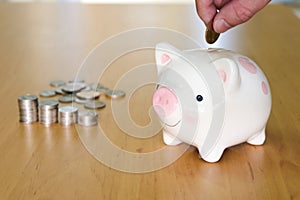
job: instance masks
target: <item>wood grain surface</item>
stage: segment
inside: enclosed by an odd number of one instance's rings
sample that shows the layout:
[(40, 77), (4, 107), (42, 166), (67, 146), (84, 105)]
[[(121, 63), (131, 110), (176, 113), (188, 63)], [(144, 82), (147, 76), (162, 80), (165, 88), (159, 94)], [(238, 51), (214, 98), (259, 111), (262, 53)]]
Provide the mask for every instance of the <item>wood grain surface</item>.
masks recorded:
[[(0, 199), (165, 199), (300, 199), (300, 78), (300, 61), (299, 57), (300, 39), (300, 20), (296, 18), (290, 8), (282, 5), (269, 5), (249, 22), (223, 34), (215, 45), (207, 46), (204, 39), (204, 26), (198, 18), (193, 5), (96, 5), (37, 3), (19, 3), (15, 4), (1, 3), (0, 8), (0, 78), (1, 82), (0, 93), (1, 100), (0, 114)], [(123, 31), (141, 27), (157, 27), (174, 30), (185, 34), (195, 39), (201, 47), (219, 47), (233, 50), (246, 55), (256, 61), (262, 68), (269, 80), (272, 91), (273, 105), (271, 114), (267, 127), (267, 139), (265, 144), (259, 147), (243, 144), (228, 148), (219, 162), (211, 164), (199, 159), (197, 150), (190, 146), (179, 159), (164, 168), (146, 173), (131, 173), (119, 171), (99, 161), (87, 151), (79, 136), (82, 128), (77, 126), (65, 127), (57, 124), (46, 127), (40, 123), (26, 124), (19, 123), (17, 99), (19, 95), (27, 93), (39, 94), (40, 90), (51, 89), (49, 81), (61, 79), (67, 81), (75, 78), (83, 61), (94, 47), (108, 38)], [(139, 132), (134, 132), (135, 137), (129, 135), (120, 129), (113, 118), (110, 99), (101, 97), (107, 104), (106, 108), (99, 111), (101, 125), (108, 139), (122, 150), (139, 154), (154, 152), (165, 147), (162, 141), (161, 132), (144, 139), (138, 137)], [(103, 75), (100, 82), (109, 87), (114, 87), (123, 75), (139, 64), (147, 63), (153, 52), (149, 50), (131, 54), (113, 62)], [(141, 127), (151, 123), (148, 111), (151, 106), (151, 97), (154, 90), (154, 83), (139, 88), (131, 97), (128, 106), (132, 120)], [(80, 74), (88, 81), (93, 72), (87, 71)], [(102, 155), (114, 156), (102, 147)], [(171, 154), (161, 155), (162, 159), (168, 159)], [(120, 159), (120, 167), (131, 160), (124, 161)], [(151, 161), (142, 165), (152, 165)], [(107, 52), (114, 50), (114, 45)]]

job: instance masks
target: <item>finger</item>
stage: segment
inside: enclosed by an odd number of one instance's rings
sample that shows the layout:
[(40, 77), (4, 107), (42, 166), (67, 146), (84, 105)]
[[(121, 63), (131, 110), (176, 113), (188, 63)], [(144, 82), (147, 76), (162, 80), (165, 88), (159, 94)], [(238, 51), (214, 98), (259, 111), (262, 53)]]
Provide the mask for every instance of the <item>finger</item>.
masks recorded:
[(208, 28), (209, 25), (212, 29), (212, 23), (215, 16), (217, 12), (217, 9), (215, 5), (214, 4), (213, 0), (196, 0), (196, 6), (197, 12), (199, 16)]
[(219, 10), (226, 4), (232, 0), (214, 0), (215, 7)]
[(247, 21), (255, 14), (271, 1), (269, 0), (251, 0), (253, 1), (245, 0), (234, 0), (230, 2), (229, 2), (222, 7), (219, 12), (215, 17), (213, 25), (215, 30), (215, 31), (219, 33), (224, 32), (231, 28), (235, 26), (243, 23)]

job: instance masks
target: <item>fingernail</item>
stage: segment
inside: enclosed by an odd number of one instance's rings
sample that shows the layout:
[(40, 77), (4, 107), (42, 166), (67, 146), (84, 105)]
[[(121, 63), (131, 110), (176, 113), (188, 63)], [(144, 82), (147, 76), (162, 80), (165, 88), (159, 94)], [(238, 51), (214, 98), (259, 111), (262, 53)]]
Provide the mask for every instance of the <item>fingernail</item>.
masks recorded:
[(217, 33), (222, 33), (226, 31), (232, 27), (223, 19), (218, 19), (214, 24), (214, 28)]

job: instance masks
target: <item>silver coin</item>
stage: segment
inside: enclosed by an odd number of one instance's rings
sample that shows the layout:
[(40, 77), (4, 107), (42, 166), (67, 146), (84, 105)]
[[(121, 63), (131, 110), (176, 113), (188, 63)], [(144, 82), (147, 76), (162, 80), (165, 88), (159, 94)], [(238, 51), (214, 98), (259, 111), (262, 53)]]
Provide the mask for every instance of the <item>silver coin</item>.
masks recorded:
[(24, 94), (26, 95), (22, 95), (18, 97), (18, 100), (23, 101), (31, 101), (36, 100), (39, 98), (35, 95), (31, 94)]
[(83, 99), (76, 97), (74, 101), (79, 104), (84, 104), (89, 102), (92, 100), (87, 99)]
[(88, 111), (84, 110), (85, 111), (80, 111), (78, 114), (78, 124), (82, 126), (94, 126), (98, 124), (98, 113), (92, 111)]
[(59, 115), (58, 120), (61, 125), (66, 126), (71, 125), (77, 123), (78, 117), (78, 108), (73, 106), (64, 106), (59, 108)]
[(105, 107), (106, 105), (106, 103), (101, 101), (90, 101), (92, 102), (88, 102), (84, 104), (84, 107), (88, 109), (100, 109)]
[(66, 94), (63, 90), (62, 92), (62, 88), (65, 86), (60, 86), (58, 87), (57, 87), (55, 91), (57, 95), (58, 94), (62, 95)]
[(65, 95), (60, 97), (59, 97), (58, 101), (64, 103), (70, 103), (74, 101), (75, 101), (75, 97), (72, 95)]
[(64, 106), (59, 108), (59, 112), (66, 113), (74, 113), (78, 111), (78, 108), (74, 106)]
[(102, 95), (106, 95), (106, 92), (110, 89), (103, 88), (99, 88), (95, 90), (100, 93), (100, 97)]
[(86, 84), (84, 83), (75, 82), (73, 83), (69, 83), (65, 85), (62, 87), (62, 91), (63, 91), (67, 93), (76, 93), (82, 90), (86, 87)]
[(38, 98), (36, 95), (30, 94), (26, 94), (18, 97), (19, 116), (19, 121), (23, 123), (32, 123), (38, 121)]
[(81, 91), (77, 93), (76, 92), (76, 97), (81, 98), (79, 99), (91, 100), (99, 98), (100, 94), (100, 92), (92, 91)]
[(92, 88), (91, 87), (87, 85), (84, 89), (80, 90), (83, 91), (92, 91)]
[(123, 91), (121, 90), (107, 90), (106, 93), (107, 96), (114, 99), (123, 97), (127, 94)]
[(65, 81), (59, 80), (54, 80), (56, 81), (51, 81), (50, 84), (50, 86), (55, 87), (57, 87), (62, 86), (66, 84)]
[(39, 103), (39, 122), (42, 124), (46, 125), (46, 126), (57, 122), (58, 120), (58, 105), (59, 105), (58, 101), (54, 100), (44, 100), (40, 102)]
[(88, 85), (92, 90), (95, 90), (99, 87), (101, 87), (101, 85), (97, 83), (92, 83)]
[(43, 100), (39, 102), (39, 106), (41, 107), (45, 107), (50, 108), (57, 107), (59, 103), (58, 102), (57, 100)]
[(56, 92), (51, 90), (43, 90), (45, 91), (41, 91), (39, 94), (40, 96), (45, 97), (51, 97), (56, 95)]
[(74, 79), (76, 80), (69, 80), (68, 83), (85, 83), (85, 81), (83, 80), (78, 80)]
[(90, 86), (92, 90), (102, 89), (105, 88), (102, 84), (98, 83), (92, 83), (88, 85)]

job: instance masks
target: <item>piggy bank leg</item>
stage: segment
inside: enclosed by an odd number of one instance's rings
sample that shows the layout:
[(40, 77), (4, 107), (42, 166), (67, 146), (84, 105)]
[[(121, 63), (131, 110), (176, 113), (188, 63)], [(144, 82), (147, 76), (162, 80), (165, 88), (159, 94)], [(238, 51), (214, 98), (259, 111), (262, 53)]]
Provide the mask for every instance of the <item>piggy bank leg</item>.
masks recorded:
[(247, 140), (247, 143), (254, 145), (262, 145), (264, 143), (265, 139), (265, 126), (262, 130), (262, 131), (259, 132)]
[(217, 146), (206, 155), (200, 155), (202, 154), (198, 155), (204, 160), (208, 162), (213, 163), (219, 161), (225, 149), (226, 148), (222, 148), (218, 146)]
[(183, 142), (181, 141), (172, 135), (167, 132), (168, 131), (163, 130), (163, 139), (165, 144), (173, 146), (177, 145), (181, 143)]

